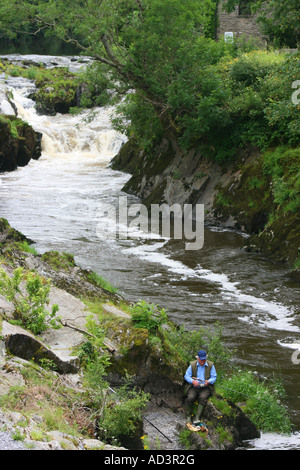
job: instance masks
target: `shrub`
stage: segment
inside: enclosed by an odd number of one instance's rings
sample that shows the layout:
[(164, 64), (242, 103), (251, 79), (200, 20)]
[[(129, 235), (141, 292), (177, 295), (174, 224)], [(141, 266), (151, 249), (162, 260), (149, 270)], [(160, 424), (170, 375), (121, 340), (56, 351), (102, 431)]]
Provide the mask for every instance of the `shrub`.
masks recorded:
[(132, 307), (131, 311), (133, 323), (136, 328), (143, 328), (147, 329), (150, 333), (155, 334), (157, 331), (159, 326), (167, 321), (167, 315), (164, 309), (159, 309), (155, 304), (149, 304), (145, 301), (140, 301)]
[[(54, 305), (49, 313), (45, 307), (49, 302), (50, 283), (46, 281), (38, 275), (31, 273), (24, 275), (22, 268), (17, 268), (11, 278), (2, 268), (0, 271), (0, 288), (2, 295), (4, 295), (8, 301), (12, 302), (15, 309), (14, 315), (16, 320), (23, 326), (29, 329), (35, 334), (40, 334), (49, 327), (58, 327), (58, 319), (56, 316), (58, 309), (58, 305)], [(22, 283), (26, 284), (22, 291)]]
[(116, 443), (121, 442), (124, 436), (133, 436), (135, 433), (142, 418), (142, 411), (146, 406), (150, 398), (149, 394), (132, 386), (130, 378), (127, 377), (124, 385), (119, 388), (110, 397), (110, 401), (109, 406), (106, 406), (103, 414), (100, 418), (99, 423), (100, 438), (108, 443)]
[(205, 349), (208, 354), (209, 360), (215, 362), (221, 366), (218, 370), (218, 376), (222, 375), (222, 370), (224, 371), (228, 367), (230, 367), (230, 362), (235, 351), (231, 351), (223, 345), (221, 340), (222, 334), (222, 327), (217, 322), (213, 327), (209, 328), (200, 327), (196, 330), (190, 331), (186, 330), (183, 326), (170, 328), (165, 331), (164, 332), (165, 339), (170, 343), (186, 364), (192, 361), (199, 349)]
[(296, 213), (299, 209), (300, 205), (300, 147), (292, 148), (288, 146), (282, 146), (264, 153), (263, 158), (263, 166), (264, 172), (272, 177), (272, 187), (274, 202), (278, 205), (283, 207), (284, 212), (292, 212)]

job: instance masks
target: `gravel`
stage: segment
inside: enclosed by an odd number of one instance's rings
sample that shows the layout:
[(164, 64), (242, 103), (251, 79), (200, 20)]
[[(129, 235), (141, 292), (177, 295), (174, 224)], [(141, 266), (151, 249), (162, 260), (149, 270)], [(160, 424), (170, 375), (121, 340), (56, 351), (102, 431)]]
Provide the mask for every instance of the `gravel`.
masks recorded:
[(22, 442), (14, 440), (9, 432), (0, 432), (0, 450), (27, 450), (27, 449)]

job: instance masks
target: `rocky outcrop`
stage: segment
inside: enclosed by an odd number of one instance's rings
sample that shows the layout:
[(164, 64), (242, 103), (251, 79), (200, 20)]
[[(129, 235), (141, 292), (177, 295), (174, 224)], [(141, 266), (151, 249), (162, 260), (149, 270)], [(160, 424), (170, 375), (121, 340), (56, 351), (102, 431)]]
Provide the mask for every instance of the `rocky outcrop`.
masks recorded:
[[(150, 405), (162, 419), (163, 415), (162, 410), (167, 408), (169, 417), (180, 426), (173, 430), (174, 434), (171, 440), (180, 446), (179, 437), (180, 429), (185, 428), (185, 419), (182, 408), (183, 385), (183, 377), (186, 366), (183, 360), (166, 342), (162, 333), (157, 332), (157, 342), (150, 341), (149, 331), (145, 328), (137, 328), (126, 308), (128, 304), (120, 294), (114, 294), (96, 285), (87, 271), (80, 268), (69, 255), (60, 255), (54, 252), (42, 256), (26, 252), (20, 246), (26, 238), (10, 227), (7, 221), (0, 219), (0, 242), (1, 266), (10, 276), (18, 266), (28, 273), (33, 271), (52, 283), (49, 295), (49, 310), (55, 304), (59, 306), (60, 328), (49, 328), (38, 336), (15, 324), (14, 305), (0, 294), (0, 395), (9, 395), (11, 387), (20, 387), (23, 391), (22, 400), (19, 404), (21, 409), (24, 403), (29, 407), (29, 401), (33, 400), (32, 408), (47, 393), (41, 384), (26, 391), (27, 383), (26, 376), (33, 363), (41, 375), (48, 374), (53, 385), (51, 389), (53, 394), (62, 386), (66, 387), (74, 393), (84, 393), (79, 356), (77, 353), (82, 345), (87, 343), (92, 335), (86, 328), (87, 319), (92, 320), (105, 331), (106, 335), (98, 354), (109, 354), (110, 360), (106, 378), (112, 388), (121, 385), (128, 373), (132, 378), (133, 384), (151, 395)], [(244, 439), (250, 439), (257, 436), (257, 430), (239, 408), (232, 404), (227, 404), (228, 415), (225, 419), (215, 399), (206, 410), (206, 419), (210, 420), (209, 431), (216, 449), (232, 449)], [(36, 449), (44, 450), (67, 449), (114, 449), (98, 439), (96, 423), (93, 429), (92, 440), (82, 437), (71, 440), (67, 434), (59, 431), (44, 432), (44, 439), (33, 440), (33, 435), (37, 434), (36, 428), (43, 418), (35, 411), (22, 427), (22, 433), (26, 443)], [(151, 414), (147, 413), (141, 422), (133, 439), (125, 435), (123, 443), (126, 448), (137, 449), (141, 447), (140, 437), (144, 434), (143, 425), (148, 427)], [(0, 415), (0, 420), (8, 420), (7, 428), (19, 433), (19, 422), (24, 420), (19, 410), (16, 415), (9, 412)], [(191, 435), (193, 448), (203, 448), (206, 441)], [(91, 301), (101, 306), (101, 321), (89, 306)], [(218, 430), (222, 417), (228, 438), (225, 443)], [(156, 436), (152, 435), (154, 441), (161, 440), (161, 435)], [(163, 448), (170, 449), (168, 440)], [(150, 424), (152, 432), (158, 430)], [(83, 302), (82, 298), (89, 299), (89, 302)], [(169, 326), (162, 324), (162, 330)]]
[[(79, 369), (79, 363), (78, 358), (73, 356), (63, 357), (57, 350), (53, 350), (47, 346), (33, 335), (19, 326), (11, 324), (3, 320), (2, 325), (2, 330), (1, 332), (5, 347), (8, 353), (27, 360), (33, 360), (41, 364), (44, 360), (51, 361), (58, 372), (63, 374), (70, 373), (76, 373)], [(68, 343), (67, 338), (64, 338), (64, 352), (67, 348)], [(64, 336), (61, 331), (60, 339), (62, 342)], [(82, 342), (82, 337), (79, 341)]]
[[(201, 432), (192, 432), (188, 433), (187, 438), (190, 450), (233, 450), (242, 445), (244, 440), (250, 440), (260, 437), (260, 433), (249, 419), (238, 406), (234, 405), (230, 400), (224, 400), (222, 396), (215, 394), (212, 400), (209, 401), (203, 413), (203, 420), (205, 424), (209, 423), (208, 427)], [(186, 428), (180, 423), (177, 427), (180, 433)], [(225, 401), (227, 410), (221, 405)], [(222, 427), (222, 433), (216, 431)]]
[(0, 172), (13, 171), (18, 167), (26, 166), (31, 159), (38, 159), (41, 155), (41, 141), (42, 135), (39, 133), (34, 131), (31, 126), (19, 119), (10, 115), (5, 116), (1, 114), (0, 125)]
[[(258, 149), (251, 147), (241, 149), (235, 160), (222, 165), (214, 161), (204, 157), (201, 153), (194, 150), (184, 151), (180, 149), (174, 139), (165, 137), (157, 147), (153, 155), (149, 156), (144, 152), (139, 150), (134, 141), (128, 141), (121, 149), (119, 153), (112, 161), (111, 165), (113, 169), (127, 172), (132, 175), (123, 188), (124, 191), (136, 195), (141, 198), (146, 206), (165, 203), (169, 205), (176, 203), (181, 205), (188, 204), (203, 204), (205, 212), (205, 225), (210, 226), (218, 226), (235, 230), (251, 235), (246, 242), (248, 250), (260, 251), (276, 261), (286, 263), (290, 268), (296, 262), (298, 255), (299, 211), (287, 212), (278, 208), (278, 204), (274, 199), (272, 178), (264, 172), (262, 156)], [(270, 215), (275, 213), (274, 221), (270, 222)]]

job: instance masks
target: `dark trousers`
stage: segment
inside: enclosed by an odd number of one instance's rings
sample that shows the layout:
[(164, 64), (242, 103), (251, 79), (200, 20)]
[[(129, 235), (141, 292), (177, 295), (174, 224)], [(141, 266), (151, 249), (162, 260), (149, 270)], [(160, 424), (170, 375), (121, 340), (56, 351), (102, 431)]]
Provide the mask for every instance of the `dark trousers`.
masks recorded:
[(197, 400), (199, 404), (200, 404), (204, 406), (206, 405), (208, 398), (212, 395), (212, 391), (210, 386), (205, 386), (207, 387), (193, 387), (188, 390), (186, 395), (184, 399), (184, 405), (189, 407), (193, 405)]

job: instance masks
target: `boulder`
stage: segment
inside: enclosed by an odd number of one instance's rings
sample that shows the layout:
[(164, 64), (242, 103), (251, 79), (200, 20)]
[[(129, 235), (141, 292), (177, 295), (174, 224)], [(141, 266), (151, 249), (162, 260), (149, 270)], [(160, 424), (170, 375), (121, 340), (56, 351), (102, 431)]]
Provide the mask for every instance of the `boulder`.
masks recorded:
[(27, 165), (31, 159), (38, 159), (41, 155), (41, 133), (36, 133), (30, 125), (22, 121), (22, 120), (11, 115), (2, 115), (0, 122), (0, 172), (13, 171), (18, 167)]
[(79, 362), (77, 357), (73, 356), (63, 356), (57, 351), (50, 349), (42, 342), (29, 332), (19, 326), (11, 324), (3, 320), (2, 325), (2, 336), (5, 343), (5, 346), (9, 353), (27, 360), (32, 360), (35, 362), (40, 363), (44, 360), (52, 361), (59, 373), (76, 373), (79, 369)]
[[(213, 398), (209, 400), (203, 414), (202, 418), (207, 430), (206, 432), (196, 432), (190, 431), (187, 438), (189, 442), (189, 446), (190, 450), (234, 450), (243, 445), (243, 441), (254, 439), (260, 437), (260, 433), (256, 427), (242, 410), (242, 409), (229, 400), (225, 400), (222, 396), (215, 394)], [(179, 433), (186, 429), (186, 424), (180, 423), (177, 427)], [(226, 413), (224, 407), (217, 404), (226, 401)]]

